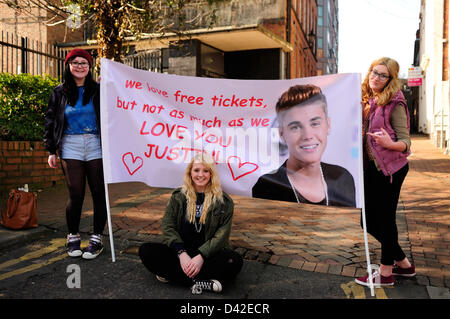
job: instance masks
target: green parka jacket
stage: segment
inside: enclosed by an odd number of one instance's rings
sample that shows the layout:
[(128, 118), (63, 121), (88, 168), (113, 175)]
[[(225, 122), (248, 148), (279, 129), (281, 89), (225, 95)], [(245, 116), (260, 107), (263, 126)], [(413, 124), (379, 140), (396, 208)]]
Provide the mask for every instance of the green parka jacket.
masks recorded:
[[(234, 210), (234, 204), (230, 196), (223, 191), (223, 203), (217, 202), (210, 206), (204, 227), (205, 231), (205, 243), (197, 249), (207, 259), (219, 251), (226, 248), (231, 248), (229, 244), (229, 239), (231, 231), (232, 222), (232, 218)], [(183, 215), (183, 205), (186, 200), (185, 195), (181, 192), (181, 188), (177, 188), (172, 194), (164, 215), (162, 221), (163, 242), (170, 247), (174, 244), (183, 243), (179, 233)]]

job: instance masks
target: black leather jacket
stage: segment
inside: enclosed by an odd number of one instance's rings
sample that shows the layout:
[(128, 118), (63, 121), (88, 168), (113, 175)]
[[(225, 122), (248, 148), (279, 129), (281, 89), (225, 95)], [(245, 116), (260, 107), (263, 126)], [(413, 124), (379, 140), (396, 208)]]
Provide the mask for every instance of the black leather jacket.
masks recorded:
[[(68, 99), (66, 92), (65, 92), (62, 83), (53, 90), (49, 99), (48, 106), (45, 116), (45, 123), (44, 144), (47, 151), (52, 155), (61, 150), (61, 142), (64, 131), (64, 114)], [(99, 86), (97, 83), (97, 90), (93, 97), (93, 104), (96, 116), (96, 120), (99, 132), (100, 132), (100, 111)]]

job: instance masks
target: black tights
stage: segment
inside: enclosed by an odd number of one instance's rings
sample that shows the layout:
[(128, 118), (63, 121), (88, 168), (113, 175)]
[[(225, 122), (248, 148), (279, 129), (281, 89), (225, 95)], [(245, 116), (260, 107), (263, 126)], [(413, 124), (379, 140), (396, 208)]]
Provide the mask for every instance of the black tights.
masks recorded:
[[(160, 276), (174, 283), (186, 286), (193, 286), (193, 280), (185, 275), (181, 267), (179, 259), (175, 251), (166, 245), (158, 243), (145, 243), (140, 247), (139, 252), (140, 257), (143, 263), (148, 270), (156, 275)], [(220, 251), (210, 258), (205, 260), (201, 270), (195, 279), (214, 279), (219, 280), (222, 284), (231, 280), (237, 276), (241, 269), (243, 264), (243, 260), (240, 254), (228, 249)], [(187, 254), (191, 253), (188, 249)], [(191, 258), (195, 256), (190, 254)]]
[(71, 159), (61, 159), (62, 167), (69, 193), (69, 199), (66, 206), (66, 219), (69, 233), (75, 234), (79, 232), (79, 228), (83, 202), (84, 200), (86, 184), (86, 177), (88, 182), (93, 200), (94, 214), (94, 234), (102, 234), (106, 223), (107, 215), (103, 174), (102, 159), (97, 159), (89, 161), (83, 161)]

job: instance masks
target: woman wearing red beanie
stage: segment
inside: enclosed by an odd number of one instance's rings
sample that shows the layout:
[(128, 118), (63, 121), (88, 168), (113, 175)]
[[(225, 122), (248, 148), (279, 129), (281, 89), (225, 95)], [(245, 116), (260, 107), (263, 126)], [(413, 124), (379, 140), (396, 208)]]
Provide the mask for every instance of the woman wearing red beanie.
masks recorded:
[[(49, 152), (48, 163), (51, 168), (57, 168), (57, 153), (61, 161), (62, 167), (69, 193), (69, 198), (66, 208), (66, 218), (68, 230), (67, 241), (67, 251), (70, 257), (82, 257), (86, 259), (96, 258), (103, 250), (102, 235), (107, 219), (100, 133), (100, 113), (99, 84), (93, 80), (90, 69), (93, 63), (92, 57), (87, 51), (80, 49), (74, 49), (67, 54), (65, 61), (65, 66), (63, 82), (54, 89), (50, 97), (45, 118), (45, 128), (44, 141), (46, 148)], [(94, 214), (94, 227), (88, 247), (83, 252), (80, 247), (81, 241), (79, 230), (80, 221), (86, 186), (86, 177), (93, 198)]]

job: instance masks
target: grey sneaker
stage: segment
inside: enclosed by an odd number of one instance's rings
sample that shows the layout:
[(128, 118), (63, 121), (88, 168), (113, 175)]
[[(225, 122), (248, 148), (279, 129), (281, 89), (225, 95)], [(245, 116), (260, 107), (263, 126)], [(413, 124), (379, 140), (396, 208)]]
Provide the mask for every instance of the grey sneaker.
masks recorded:
[(195, 280), (195, 282), (191, 289), (193, 295), (194, 294), (200, 294), (205, 290), (215, 292), (221, 292), (222, 290), (222, 286), (221, 284), (218, 280), (212, 279), (208, 280)]
[(82, 258), (87, 259), (93, 259), (97, 257), (102, 251), (103, 249), (103, 244), (101, 235), (95, 234), (93, 234), (90, 239), (89, 244), (87, 248), (82, 255)]
[(66, 244), (67, 252), (70, 257), (79, 257), (83, 254), (80, 247), (81, 243), (80, 235), (78, 234), (68, 234), (67, 236), (67, 240)]

